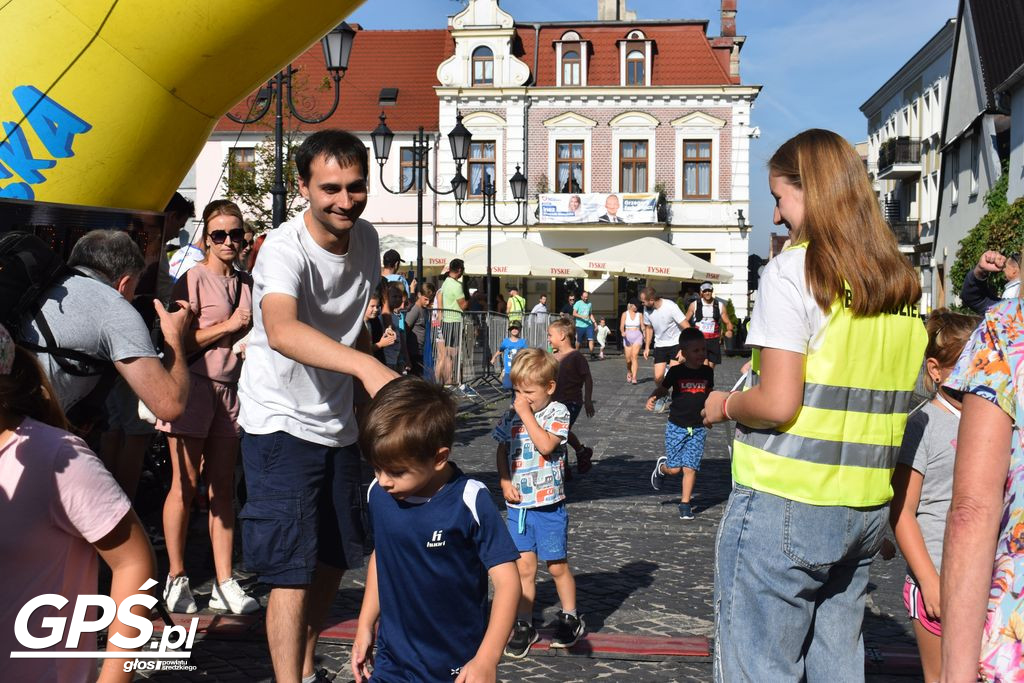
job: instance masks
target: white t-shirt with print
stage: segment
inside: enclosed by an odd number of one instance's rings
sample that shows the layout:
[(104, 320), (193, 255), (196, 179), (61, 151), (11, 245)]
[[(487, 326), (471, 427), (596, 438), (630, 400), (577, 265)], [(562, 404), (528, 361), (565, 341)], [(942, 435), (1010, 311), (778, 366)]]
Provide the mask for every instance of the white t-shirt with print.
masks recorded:
[(347, 446), (357, 441), (358, 431), (353, 412), (353, 380), (351, 376), (302, 365), (271, 349), (263, 323), (261, 303), (265, 294), (286, 294), (297, 299), (297, 319), (346, 346), (353, 346), (364, 327), (363, 318), (370, 296), (380, 279), (380, 264), (377, 232), (369, 222), (359, 219), (352, 228), (348, 254), (336, 255), (320, 247), (313, 239), (305, 225), (303, 212), (268, 234), (253, 272), (253, 327), (246, 351), (239, 387), (240, 410), (239, 424), (249, 433), (266, 435), (280, 430), (310, 442), (333, 447)]
[(653, 327), (654, 347), (658, 348), (675, 346), (679, 343), (680, 323), (685, 320), (685, 315), (674, 302), (663, 297), (658, 308), (644, 312), (644, 324)]
[(806, 248), (794, 248), (785, 250), (766, 264), (759, 282), (759, 286), (746, 340), (748, 346), (777, 349), (806, 354), (820, 344), (822, 334), (830, 315), (821, 310), (808, 288), (805, 275)]

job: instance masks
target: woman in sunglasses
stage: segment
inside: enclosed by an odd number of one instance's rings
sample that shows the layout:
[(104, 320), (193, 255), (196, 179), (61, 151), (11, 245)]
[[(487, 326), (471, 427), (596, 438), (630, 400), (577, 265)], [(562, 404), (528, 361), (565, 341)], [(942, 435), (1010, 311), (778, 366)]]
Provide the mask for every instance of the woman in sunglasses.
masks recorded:
[(256, 611), (258, 603), (243, 591), (231, 575), (234, 519), (233, 494), (234, 472), (239, 446), (237, 386), (242, 362), (232, 351), (233, 344), (250, 330), (252, 311), (252, 278), (235, 267), (244, 239), (243, 218), (238, 206), (226, 199), (211, 202), (203, 211), (203, 242), (207, 257), (175, 284), (174, 299), (189, 301), (196, 326), (186, 338), (190, 369), (190, 394), (184, 415), (173, 423), (158, 422), (158, 429), (167, 432), (174, 477), (162, 513), (170, 569), (163, 595), (170, 612), (196, 613), (197, 609), (184, 568), (184, 549), (191, 505), (199, 486), (200, 470), (209, 490), (209, 529), (216, 573), (209, 607), (236, 613)]

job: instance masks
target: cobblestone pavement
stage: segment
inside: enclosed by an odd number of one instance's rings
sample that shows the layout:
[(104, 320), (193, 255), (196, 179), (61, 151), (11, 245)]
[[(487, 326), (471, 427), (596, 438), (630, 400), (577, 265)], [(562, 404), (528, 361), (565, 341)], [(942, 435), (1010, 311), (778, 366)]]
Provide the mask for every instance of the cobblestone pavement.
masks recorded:
[[(579, 437), (595, 450), (594, 469), (569, 483), (570, 561), (577, 578), (578, 602), (589, 631), (659, 636), (689, 633), (712, 637), (713, 547), (716, 528), (731, 487), (727, 445), (730, 429), (712, 429), (694, 497), (697, 519), (682, 522), (677, 515), (679, 478), (667, 478), (662, 492), (652, 491), (648, 479), (655, 458), (662, 453), (665, 416), (643, 411), (643, 402), (653, 388), (651, 365), (643, 365), (638, 386), (624, 384), (625, 368), (618, 356), (592, 363), (597, 414), (591, 421), (582, 416), (577, 424)], [(710, 681), (712, 668), (708, 661), (633, 661), (542, 655), (519, 661), (503, 661), (498, 678), (507, 681)], [(199, 668), (194, 672), (158, 672), (147, 675), (157, 681), (270, 681), (269, 657), (262, 641), (197, 641), (191, 662)], [(865, 629), (867, 645), (913, 644), (902, 603), (903, 562), (899, 559), (888, 562), (878, 560), (873, 567), (866, 610)], [(485, 483), (493, 493), (499, 490), (494, 469), (494, 442), (488, 436), (500, 409), (461, 416), (453, 458), (465, 472)], [(331, 612), (339, 618), (355, 618), (361, 596), (364, 572), (349, 572)], [(324, 667), (347, 682), (348, 647), (328, 642), (317, 648)], [(558, 601), (550, 577), (539, 572), (536, 618), (546, 624), (553, 619)], [(210, 562), (202, 553), (190, 563), (206, 566), (190, 569), (194, 587), (198, 585), (200, 608), (208, 601)], [(742, 359), (728, 358), (716, 372), (719, 387), (729, 388), (739, 375)], [(868, 676), (869, 681), (910, 680), (892, 676)], [(255, 585), (252, 590), (265, 602), (265, 590)], [(762, 645), (751, 642), (752, 654)]]

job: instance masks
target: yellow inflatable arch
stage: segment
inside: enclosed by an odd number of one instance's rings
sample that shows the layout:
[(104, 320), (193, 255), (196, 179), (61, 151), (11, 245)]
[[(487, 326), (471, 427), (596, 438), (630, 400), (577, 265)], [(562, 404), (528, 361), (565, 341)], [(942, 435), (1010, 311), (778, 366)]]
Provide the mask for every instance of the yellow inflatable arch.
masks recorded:
[(0, 4), (0, 197), (161, 211), (195, 159), (217, 120), (231, 107), (330, 30), (363, 0), (8, 0)]

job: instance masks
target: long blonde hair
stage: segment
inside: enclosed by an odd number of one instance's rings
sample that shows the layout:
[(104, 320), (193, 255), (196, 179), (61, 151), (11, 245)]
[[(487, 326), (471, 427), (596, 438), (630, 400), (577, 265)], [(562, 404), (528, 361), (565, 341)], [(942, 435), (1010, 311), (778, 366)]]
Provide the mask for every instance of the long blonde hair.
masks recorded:
[(870, 316), (916, 304), (922, 294), (918, 278), (906, 257), (900, 253), (895, 236), (884, 220), (861, 159), (849, 143), (836, 133), (821, 129), (810, 129), (798, 134), (783, 144), (768, 161), (769, 172), (803, 190), (804, 214), (799, 237), (808, 243), (805, 273), (809, 288), (819, 306), (827, 312), (848, 284), (852, 292), (851, 308), (855, 316)]

